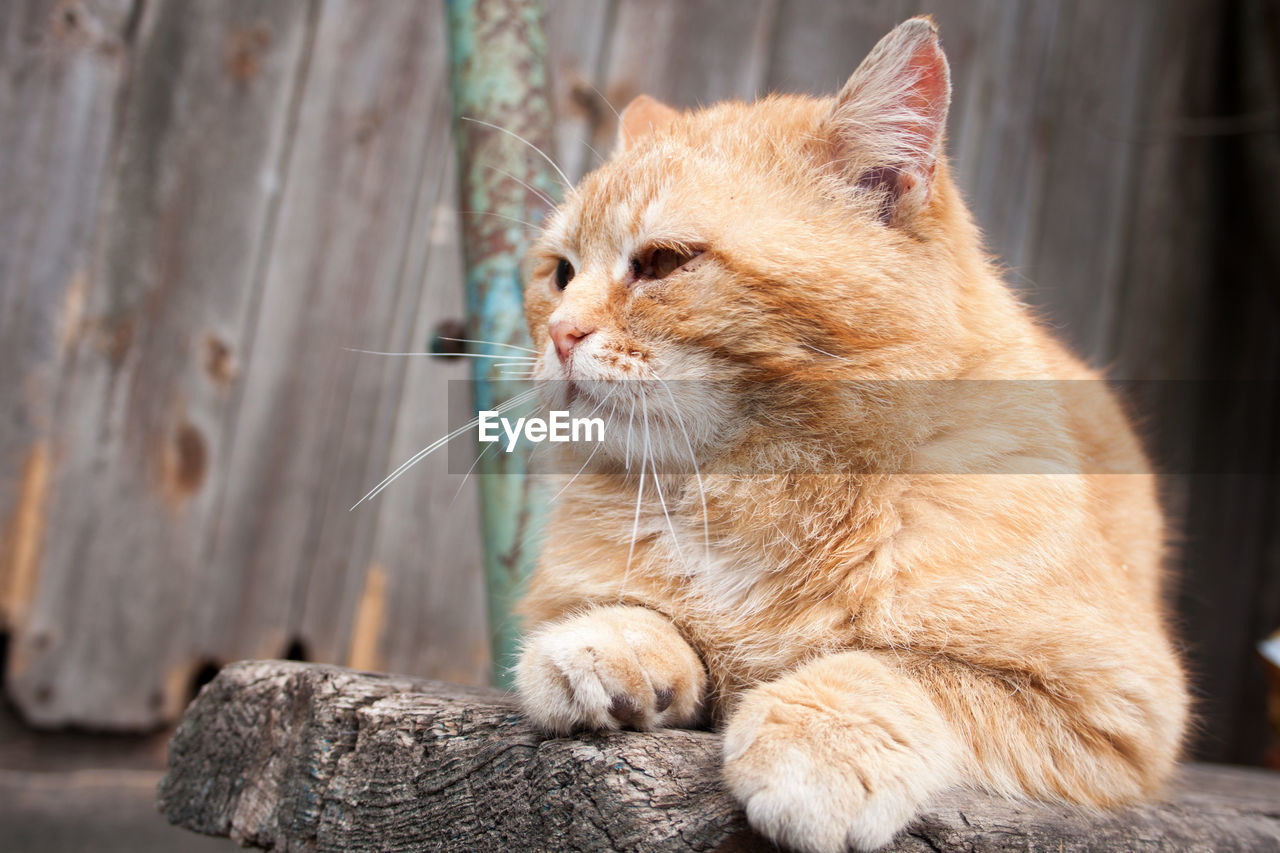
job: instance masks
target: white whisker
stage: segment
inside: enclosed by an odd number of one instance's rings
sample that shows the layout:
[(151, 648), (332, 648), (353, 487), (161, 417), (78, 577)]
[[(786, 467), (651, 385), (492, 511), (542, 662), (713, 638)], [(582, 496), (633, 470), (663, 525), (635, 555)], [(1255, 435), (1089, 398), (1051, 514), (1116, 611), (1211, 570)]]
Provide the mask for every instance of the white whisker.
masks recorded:
[(602, 444), (601, 442), (597, 442), (591, 453), (581, 467), (573, 476), (552, 498), (550, 502), (553, 503), (576, 481), (593, 459)]
[[(651, 460), (650, 466), (655, 485), (655, 489), (668, 527), (673, 538), (673, 543), (683, 565), (685, 561), (683, 552), (663, 495), (656, 463), (652, 458), (652, 451), (646, 400), (642, 381), (640, 387), (641, 395), (642, 417), (645, 433), (645, 456)], [(643, 479), (643, 466), (641, 475)]]
[(522, 225), (533, 230), (540, 230), (540, 226), (534, 224), (522, 219), (491, 211), (483, 211), (467, 210), (466, 213), (470, 215), (482, 215), (494, 217)]
[(698, 485), (702, 509), (704, 533), (704, 552), (705, 558), (710, 564), (709, 535), (709, 515), (707, 507), (705, 489), (693, 446), (675, 397), (666, 381), (654, 371), (651, 370), (655, 378), (661, 383), (672, 403), (672, 407), (689, 453), (691, 462), (694, 467), (696, 481)]
[[(644, 487), (644, 465), (643, 460), (639, 480), (632, 535), (625, 569), (620, 590), (620, 599), (625, 589), (635, 549), (638, 533)], [(628, 454), (629, 450), (630, 433), (628, 433)], [(632, 417), (634, 414), (634, 399), (632, 405)]]
[(533, 348), (521, 346), (509, 343), (474, 339), (465, 339), (440, 336), (440, 340), (462, 343), (470, 343), (491, 346), (499, 346), (531, 353), (535, 356), (539, 356), (541, 353)]
[(478, 119), (462, 116), (461, 120), (479, 124), (501, 132), (519, 141), (531, 149), (544, 159), (558, 174), (568, 189), (572, 192), (572, 183), (567, 176), (551, 157), (525, 138), (503, 127)]
[(635, 407), (635, 403), (633, 398), (631, 405), (628, 419), (627, 434), (627, 442), (624, 457), (624, 466), (627, 471), (630, 471), (631, 446)]
[(596, 95), (600, 97), (602, 101), (606, 104), (615, 116), (620, 125), (622, 120), (620, 113), (603, 93), (592, 84), (588, 83), (588, 85)]
[(524, 357), (507, 354), (463, 353), (402, 352), (375, 351), (348, 347), (342, 347), (345, 351), (364, 354), (383, 356), (434, 356), (444, 358), (477, 358), (504, 359), (508, 361), (516, 360), (531, 363), (538, 361), (536, 357)]
[(551, 198), (539, 190), (512, 174), (495, 166), (489, 165), (487, 167), (498, 173), (519, 184), (523, 187), (528, 190), (553, 209), (556, 205)]
[(449, 508), (452, 509), (471, 475), (474, 471), (481, 460), (493, 446), (497, 446), (497, 442), (493, 442), (485, 445), (476, 456), (468, 470), (464, 476), (449, 504)]
[[(435, 441), (403, 463), (362, 498), (350, 507), (349, 511), (353, 510), (361, 504), (375, 497), (410, 468), (434, 451), (459, 435), (479, 425), (479, 416), (465, 425)], [(503, 412), (522, 404), (536, 394), (536, 389), (530, 389), (496, 406), (494, 411)]]
[[(587, 415), (587, 420), (592, 417), (611, 399), (618, 390), (618, 386), (612, 385), (605, 395)], [(596, 442), (596, 447), (594, 448), (587, 461), (589, 462), (598, 450), (603, 441)], [(608, 412), (606, 417), (614, 411), (612, 406), (609, 414)], [(556, 496), (564, 492), (563, 488)], [(582, 469), (580, 469), (578, 474), (582, 474)], [(586, 466), (585, 462), (583, 468), (585, 469)], [(577, 475), (573, 478), (576, 479)]]
[(580, 141), (602, 164), (607, 161), (605, 157), (584, 139)]

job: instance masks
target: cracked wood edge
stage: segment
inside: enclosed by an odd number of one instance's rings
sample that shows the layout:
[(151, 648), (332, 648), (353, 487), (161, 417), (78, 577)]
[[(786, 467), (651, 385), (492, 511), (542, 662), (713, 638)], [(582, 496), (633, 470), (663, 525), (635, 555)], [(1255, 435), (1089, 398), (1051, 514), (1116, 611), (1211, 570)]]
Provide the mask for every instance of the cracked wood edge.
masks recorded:
[[(195, 700), (171, 743), (169, 770), (159, 788), (159, 806), (170, 822), (207, 834), (228, 836), (245, 845), (288, 850), (699, 850), (744, 851), (777, 849), (751, 832), (719, 779), (720, 738), (714, 733), (678, 730), (557, 738), (541, 736), (522, 719), (511, 696), (500, 692), (293, 662), (255, 661), (229, 665)], [(1141, 850), (1275, 849), (1280, 843), (1280, 777), (1260, 770), (1187, 764), (1164, 802), (1103, 814), (1070, 806), (1007, 801), (970, 791), (953, 791), (939, 797), (889, 849), (896, 851), (1049, 849), (1070, 851), (1106, 848)]]

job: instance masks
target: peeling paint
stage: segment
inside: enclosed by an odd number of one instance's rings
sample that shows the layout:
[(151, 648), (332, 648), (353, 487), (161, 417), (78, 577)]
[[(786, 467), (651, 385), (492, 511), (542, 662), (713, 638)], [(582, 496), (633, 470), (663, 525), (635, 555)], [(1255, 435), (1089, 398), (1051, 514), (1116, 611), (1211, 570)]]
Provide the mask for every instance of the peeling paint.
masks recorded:
[[(543, 196), (554, 198), (561, 191), (547, 162), (528, 149), (550, 150), (554, 138), (544, 36), (539, 5), (525, 0), (451, 0), (447, 2), (455, 137), (460, 173), (460, 192), (463, 210), (496, 216), (467, 216), (462, 223), (469, 338), (501, 345), (530, 346), (522, 305), (522, 286), (519, 268), (526, 238), (515, 222), (536, 222), (547, 212)], [(478, 478), (494, 677), (497, 684), (507, 686), (519, 636), (509, 609), (538, 555), (536, 544), (544, 502), (532, 480), (524, 476), (528, 460), (517, 453), (479, 459), (479, 473), (509, 475)], [(523, 389), (518, 382), (496, 380), (492, 367), (478, 358), (473, 368), (476, 410), (489, 409)]]
[(0, 538), (0, 620), (10, 629), (21, 626), (33, 597), (38, 577), (42, 542), (45, 525), (50, 471), (49, 450), (46, 442), (40, 441), (33, 445), (24, 462), (18, 493), (18, 500)]
[(348, 655), (348, 666), (357, 669), (378, 671), (385, 669), (385, 661), (380, 648), (380, 641), (385, 621), (387, 576), (386, 568), (374, 562), (367, 569), (363, 590), (357, 606)]

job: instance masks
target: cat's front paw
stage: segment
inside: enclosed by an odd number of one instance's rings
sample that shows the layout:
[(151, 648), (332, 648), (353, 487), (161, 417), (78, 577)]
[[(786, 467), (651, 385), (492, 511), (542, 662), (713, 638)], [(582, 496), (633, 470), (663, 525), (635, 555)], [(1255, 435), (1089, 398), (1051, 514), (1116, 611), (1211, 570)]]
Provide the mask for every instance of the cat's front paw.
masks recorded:
[(932, 793), (954, 781), (955, 753), (949, 734), (934, 726), (933, 714), (915, 714), (873, 678), (858, 678), (881, 673), (857, 672), (859, 661), (849, 668), (829, 659), (746, 693), (730, 718), (724, 737), (725, 780), (731, 793), (742, 804), (750, 824), (768, 838), (803, 853), (840, 853), (850, 849), (868, 851), (887, 845), (912, 818)]
[(516, 685), (525, 713), (541, 728), (561, 735), (581, 729), (596, 730), (630, 728), (642, 730), (694, 724), (699, 718), (706, 684), (705, 670), (695, 652), (664, 617), (641, 607), (600, 607), (546, 626), (529, 637), (516, 668)]

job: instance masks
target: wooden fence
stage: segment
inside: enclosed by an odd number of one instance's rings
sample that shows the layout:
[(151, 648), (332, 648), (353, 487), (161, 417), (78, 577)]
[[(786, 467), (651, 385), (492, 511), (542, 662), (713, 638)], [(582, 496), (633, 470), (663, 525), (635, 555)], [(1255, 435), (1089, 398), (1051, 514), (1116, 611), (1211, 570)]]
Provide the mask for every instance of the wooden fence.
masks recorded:
[[(370, 485), (446, 430), (446, 380), (467, 375), (463, 365), (429, 358), (377, 358), (342, 349), (424, 350), (436, 325), (461, 314), (458, 226), (441, 2), (322, 0), (11, 0), (0, 5), (0, 618), (7, 640), (6, 692), (32, 723), (135, 731), (171, 722), (209, 669), (232, 659), (283, 655), (478, 683), (488, 666), (474, 492), (432, 458), (372, 504), (347, 510)], [(1171, 477), (1167, 500), (1186, 541), (1179, 607), (1204, 698), (1203, 758), (1259, 761), (1265, 736), (1261, 675), (1251, 644), (1280, 623), (1280, 551), (1275, 477), (1277, 342), (1277, 66), (1280, 14), (1264, 2), (1057, 0), (873, 0), (549, 0), (561, 164), (576, 178), (612, 143), (615, 106), (644, 91), (681, 106), (778, 90), (832, 92), (891, 25), (916, 12), (933, 12), (953, 66), (955, 97), (948, 133), (959, 182), (1011, 278), (1089, 358), (1125, 378), (1156, 380), (1245, 375), (1266, 392), (1231, 420), (1231, 441), (1199, 449), (1217, 475)], [(1149, 385), (1150, 429), (1157, 449), (1194, 446), (1198, 427), (1241, 401), (1171, 394)]]

